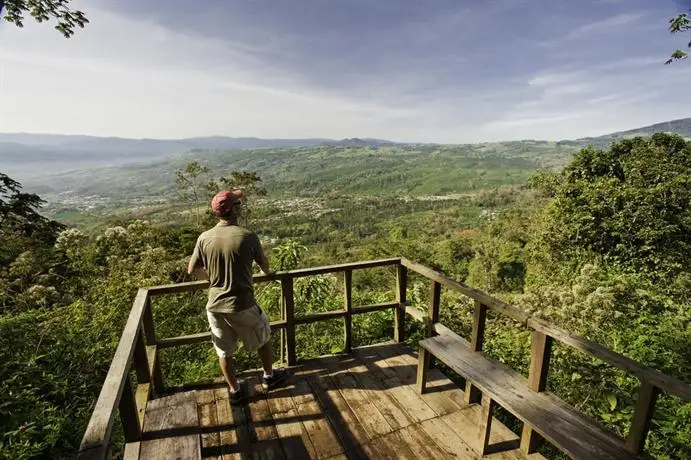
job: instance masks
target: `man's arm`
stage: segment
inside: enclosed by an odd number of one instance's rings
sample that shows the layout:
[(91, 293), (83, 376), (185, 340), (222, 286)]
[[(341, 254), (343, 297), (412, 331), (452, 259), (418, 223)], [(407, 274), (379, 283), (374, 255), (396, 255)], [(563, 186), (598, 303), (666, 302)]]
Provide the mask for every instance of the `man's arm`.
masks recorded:
[(204, 280), (209, 279), (204, 268), (203, 261), (201, 255), (200, 245), (198, 240), (189, 262), (188, 267), (188, 274), (192, 275), (193, 273), (196, 278), (200, 280)]
[(268, 259), (259, 240), (258, 236), (256, 242), (255, 261), (260, 267), (263, 272), (268, 275), (274, 273), (271, 269)]

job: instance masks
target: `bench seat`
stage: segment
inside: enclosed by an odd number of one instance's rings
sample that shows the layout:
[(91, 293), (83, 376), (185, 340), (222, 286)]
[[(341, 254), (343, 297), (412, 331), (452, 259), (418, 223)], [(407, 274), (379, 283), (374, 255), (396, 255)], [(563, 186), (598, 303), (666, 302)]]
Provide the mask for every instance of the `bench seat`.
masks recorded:
[[(596, 421), (578, 412), (564, 402), (546, 392), (535, 392), (528, 387), (527, 379), (509, 367), (490, 358), (481, 352), (474, 352), (466, 341), (460, 337), (450, 334), (443, 334), (420, 341), (420, 368), (418, 372), (418, 387), (421, 392), (425, 392), (426, 366), (430, 354), (468, 380), (483, 393), (483, 411), (488, 414), (492, 404), (496, 403), (510, 412), (524, 423), (530, 425), (535, 432), (573, 458), (580, 459), (624, 459), (647, 458), (642, 455), (638, 456), (626, 450), (624, 441), (603, 427)], [(483, 455), (485, 452), (490, 422), (486, 423), (485, 433), (480, 433)]]

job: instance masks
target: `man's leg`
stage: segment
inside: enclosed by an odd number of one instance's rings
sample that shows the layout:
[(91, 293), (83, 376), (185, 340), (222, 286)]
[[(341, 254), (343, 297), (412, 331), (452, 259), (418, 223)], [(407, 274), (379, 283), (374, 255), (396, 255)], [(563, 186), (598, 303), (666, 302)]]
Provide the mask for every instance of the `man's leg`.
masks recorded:
[(228, 314), (207, 312), (210, 327), (212, 334), (212, 342), (219, 358), (219, 363), (223, 376), (229, 387), (231, 392), (236, 392), (240, 390), (240, 386), (235, 374), (233, 362), (233, 354), (236, 348), (237, 339), (237, 335), (231, 326), (228, 320)]
[(273, 362), (272, 351), (272, 347), (271, 340), (258, 349), (258, 354), (260, 358), (264, 372), (264, 376), (268, 376), (272, 375), (272, 366)]
[(223, 357), (219, 356), (219, 362), (222, 373), (232, 392), (236, 392), (239, 391), (240, 387), (236, 378), (233, 365), (233, 357), (231, 356)]

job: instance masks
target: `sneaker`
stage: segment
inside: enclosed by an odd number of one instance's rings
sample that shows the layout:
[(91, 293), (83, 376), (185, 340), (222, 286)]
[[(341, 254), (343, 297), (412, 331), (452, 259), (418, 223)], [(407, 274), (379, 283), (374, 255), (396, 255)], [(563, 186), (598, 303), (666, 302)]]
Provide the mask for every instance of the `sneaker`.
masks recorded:
[(244, 400), (245, 395), (243, 382), (239, 382), (239, 389), (237, 392), (233, 392), (229, 390), (230, 397), (229, 397), (231, 405), (234, 405), (241, 404)]
[(262, 376), (262, 386), (265, 391), (268, 391), (275, 388), (286, 379), (287, 375), (288, 375), (286, 370), (282, 368), (274, 369), (271, 377), (266, 377)]

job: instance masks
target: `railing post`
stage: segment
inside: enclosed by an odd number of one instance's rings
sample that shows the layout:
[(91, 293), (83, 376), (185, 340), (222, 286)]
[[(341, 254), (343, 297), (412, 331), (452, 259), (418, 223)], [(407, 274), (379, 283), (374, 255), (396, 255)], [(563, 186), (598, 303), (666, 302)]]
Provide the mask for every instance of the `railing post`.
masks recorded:
[(140, 331), (137, 335), (137, 339), (135, 344), (134, 357), (134, 362), (138, 384), (145, 383), (149, 383), (151, 380), (151, 376), (149, 372), (149, 366), (144, 335), (144, 331)]
[(143, 311), (142, 322), (142, 326), (144, 334), (145, 344), (148, 345), (156, 345), (156, 337), (154, 324), (151, 303), (151, 299), (148, 294), (146, 297), (144, 310)]
[(344, 309), (346, 310), (347, 314), (344, 319), (344, 348), (347, 353), (351, 352), (352, 346), (352, 270), (346, 270), (344, 273)]
[[(280, 362), (283, 364), (287, 364), (286, 337), (285, 328), (280, 328)], [(279, 309), (280, 307), (280, 319), (285, 322), (286, 318), (286, 313), (285, 302), (283, 294), (283, 289), (281, 289), (280, 297), (279, 301), (280, 301)]]
[(287, 364), (291, 366), (296, 364), (295, 330), (294, 313), (294, 297), (293, 278), (289, 276), (281, 277), (282, 292), (286, 318), (286, 336), (287, 358)]
[[(541, 392), (546, 389), (553, 338), (541, 332), (533, 330), (531, 340), (531, 356), (528, 385), (530, 389), (537, 392)], [(524, 423), (521, 436), (521, 448), (524, 452), (529, 454), (535, 452), (542, 441), (541, 436), (533, 430), (531, 425)]]
[[(426, 324), (426, 337), (432, 337), (435, 333), (434, 324), (439, 322), (439, 318), (441, 289), (441, 285), (438, 281), (430, 280), (430, 302), (428, 310), (428, 316)], [(430, 368), (434, 368), (435, 361), (434, 357), (430, 356), (428, 365)]]
[(151, 367), (148, 360), (147, 351), (145, 343), (144, 332), (140, 329), (136, 340), (134, 352), (134, 363), (137, 379), (137, 385), (135, 393), (135, 400), (139, 417), (140, 423), (143, 423), (146, 407), (148, 402), (152, 395), (152, 384), (153, 376), (150, 372)]
[(148, 365), (149, 381), (153, 383), (154, 392), (159, 395), (165, 391), (165, 386), (163, 380), (155, 330), (152, 311), (151, 298), (147, 293), (144, 309), (142, 315), (142, 329), (146, 351), (147, 361)]
[[(476, 300), (474, 304), (473, 325), (471, 343), (471, 349), (476, 352), (482, 351), (483, 347), (486, 322), (487, 306)], [(473, 403), (480, 402), (482, 395), (480, 391), (468, 380), (466, 383), (465, 396), (466, 403)]]
[(640, 453), (644, 450), (647, 437), (659, 392), (658, 388), (650, 382), (643, 380), (639, 388), (634, 415), (626, 442), (626, 447), (629, 452), (636, 454)]
[(119, 410), (121, 421), (123, 425), (124, 434), (126, 442), (133, 442), (141, 440), (141, 427), (136, 404), (134, 394), (129, 375), (125, 375), (125, 385), (119, 405)]
[(407, 268), (400, 263), (397, 267), (397, 284), (396, 301), (398, 304), (395, 312), (394, 337), (394, 341), (400, 343), (405, 340), (405, 314), (406, 302), (407, 280)]

